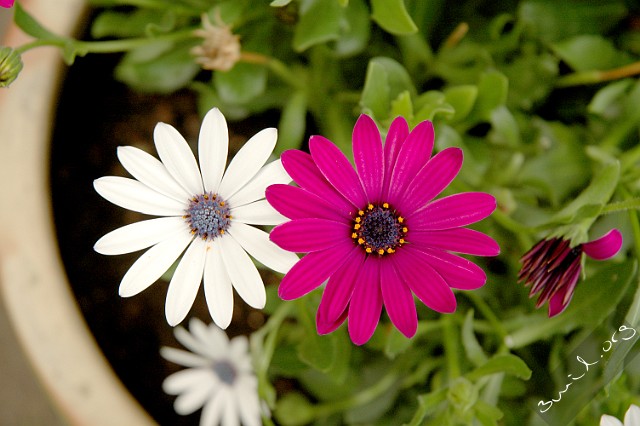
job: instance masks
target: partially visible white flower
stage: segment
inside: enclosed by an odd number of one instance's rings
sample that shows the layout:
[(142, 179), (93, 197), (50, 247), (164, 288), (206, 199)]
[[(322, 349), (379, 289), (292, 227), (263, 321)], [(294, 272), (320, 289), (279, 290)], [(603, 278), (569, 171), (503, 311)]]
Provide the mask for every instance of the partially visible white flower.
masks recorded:
[(624, 420), (624, 424), (616, 418), (610, 415), (602, 415), (600, 421), (600, 426), (640, 426), (640, 407), (632, 404), (629, 408), (625, 414)]
[(175, 411), (181, 415), (189, 415), (202, 407), (200, 426), (231, 425), (259, 426), (261, 422), (260, 414), (261, 410), (257, 387), (257, 379), (253, 371), (250, 355), (248, 351), (248, 340), (246, 336), (238, 336), (229, 340), (226, 334), (213, 323), (207, 327), (200, 319), (192, 318), (189, 324), (190, 332), (181, 327), (174, 329), (175, 338), (192, 352), (166, 347), (161, 348), (161, 355), (167, 360), (189, 368), (169, 375), (163, 382), (163, 390), (169, 395), (178, 395), (174, 403)]
[(154, 141), (161, 161), (140, 149), (130, 146), (119, 147), (117, 152), (120, 162), (135, 179), (112, 176), (103, 177), (94, 181), (94, 187), (99, 194), (116, 205), (141, 213), (163, 217), (137, 222), (114, 230), (97, 241), (93, 249), (102, 254), (113, 255), (133, 252), (150, 247), (131, 267), (123, 278), (118, 292), (123, 298), (136, 295), (154, 283), (184, 253), (170, 282), (166, 298), (165, 313), (169, 325), (176, 325), (184, 319), (194, 302), (200, 284), (204, 279), (204, 293), (213, 321), (224, 330), (230, 323), (234, 304), (232, 286), (246, 303), (255, 308), (263, 308), (266, 300), (265, 288), (257, 268), (247, 253), (266, 266), (285, 274), (299, 258), (280, 248), (270, 241), (267, 233), (251, 225), (276, 225), (286, 220), (264, 200), (266, 187), (275, 183), (289, 183), (290, 179), (278, 159), (264, 166), (276, 144), (277, 130), (273, 128), (264, 129), (251, 138), (234, 157), (225, 171), (228, 149), (228, 132), (226, 120), (218, 108), (213, 108), (205, 117), (200, 131), (198, 145), (200, 168), (188, 144), (176, 129), (166, 123), (158, 123), (154, 131)]
[(241, 57), (241, 50), (240, 37), (232, 33), (231, 26), (225, 24), (222, 20), (218, 10), (215, 18), (217, 23), (212, 24), (207, 14), (202, 14), (202, 28), (194, 31), (194, 35), (203, 38), (202, 44), (195, 47), (191, 50), (191, 54), (196, 55), (196, 62), (200, 64), (203, 69), (212, 70), (229, 71)]

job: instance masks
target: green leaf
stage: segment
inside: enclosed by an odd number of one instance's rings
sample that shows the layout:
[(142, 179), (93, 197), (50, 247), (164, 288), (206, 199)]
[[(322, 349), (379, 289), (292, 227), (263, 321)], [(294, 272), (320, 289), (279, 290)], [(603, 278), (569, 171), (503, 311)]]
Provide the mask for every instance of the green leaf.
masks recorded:
[(273, 0), (270, 4), (270, 6), (275, 7), (282, 7), (288, 5), (293, 0)]
[(512, 354), (504, 354), (502, 355), (497, 355), (489, 359), (486, 363), (470, 372), (465, 375), (469, 380), (475, 381), (484, 376), (499, 373), (504, 373), (518, 377), (527, 380), (531, 377), (532, 372), (522, 359)]
[(419, 96), (415, 103), (416, 112), (412, 124), (416, 124), (425, 120), (434, 120), (436, 115), (442, 115), (445, 119), (449, 119), (453, 117), (455, 113), (454, 108), (446, 102), (446, 97), (442, 92), (436, 91), (428, 91)]
[(507, 97), (509, 83), (507, 78), (499, 72), (495, 71), (491, 71), (483, 74), (478, 83), (478, 93), (476, 101), (471, 111), (465, 121), (470, 123), (474, 123), (484, 121), (490, 121), (493, 110), (505, 104)]
[(225, 102), (232, 104), (244, 104), (250, 102), (266, 90), (268, 70), (263, 66), (249, 63), (238, 62), (231, 70), (225, 72), (219, 71), (214, 71), (214, 81), (215, 87), (221, 99)]
[(315, 45), (338, 39), (340, 34), (340, 24), (344, 10), (336, 0), (309, 0), (309, 5), (301, 14), (300, 19), (295, 28), (293, 40), (293, 47), (295, 51), (301, 52)]
[(406, 35), (416, 33), (418, 29), (405, 8), (404, 0), (371, 0), (372, 12), (372, 19), (386, 31), (395, 35)]
[(14, 21), (17, 26), (26, 33), (38, 39), (57, 40), (66, 39), (51, 32), (38, 23), (21, 5), (18, 1), (14, 7)]
[(631, 87), (633, 83), (633, 79), (625, 79), (613, 82), (605, 86), (596, 93), (587, 107), (589, 113), (598, 115), (609, 118), (618, 114), (620, 109), (619, 102)]
[(461, 85), (450, 87), (444, 90), (444, 101), (448, 104), (452, 106), (455, 112), (451, 122), (459, 122), (465, 119), (471, 111), (476, 101), (478, 94), (478, 87), (473, 85)]
[(394, 327), (389, 332), (387, 336), (385, 345), (384, 350), (385, 355), (390, 359), (394, 359), (400, 354), (406, 351), (410, 347), (412, 346), (413, 340), (406, 337)]
[(631, 260), (623, 263), (605, 266), (582, 282), (578, 284), (571, 303), (563, 313), (552, 318), (548, 318), (544, 312), (529, 315), (521, 320), (527, 325), (515, 331), (506, 338), (507, 346), (511, 348), (520, 348), (542, 339), (546, 339), (555, 334), (565, 334), (581, 326), (596, 326), (602, 323), (616, 307), (624, 295), (628, 286), (635, 274), (637, 267), (635, 260)]
[(419, 426), (423, 424), (423, 421), (427, 414), (432, 412), (437, 406), (446, 400), (448, 388), (442, 387), (429, 393), (420, 395), (418, 397), (418, 409), (413, 417), (407, 426)]
[(470, 309), (467, 313), (462, 329), (462, 343), (467, 357), (475, 367), (485, 364), (488, 359), (478, 341), (474, 333), (473, 328), (474, 310)]
[(413, 116), (413, 107), (411, 97), (409, 91), (404, 91), (395, 99), (391, 101), (390, 116), (393, 117), (402, 116), (409, 119)]
[(120, 38), (133, 37), (137, 37), (171, 31), (176, 25), (175, 13), (155, 10), (140, 9), (130, 13), (124, 13), (111, 10), (107, 10), (101, 13), (93, 20), (91, 28), (91, 34), (93, 38), (114, 37)]
[(601, 70), (605, 70), (625, 65), (631, 62), (632, 58), (625, 52), (620, 51), (616, 49), (611, 41), (599, 35), (581, 35), (573, 38), (555, 43), (551, 45), (553, 51), (575, 71)]
[(627, 9), (624, 1), (618, 0), (593, 2), (581, 1), (530, 0), (520, 3), (518, 14), (519, 19), (535, 31), (537, 35), (546, 41), (551, 42), (580, 34), (605, 34), (627, 15)]
[(482, 426), (498, 426), (498, 420), (503, 419), (503, 412), (498, 408), (485, 402), (482, 400), (478, 400), (474, 406), (476, 417)]
[(390, 116), (391, 102), (404, 92), (408, 91), (411, 96), (415, 96), (415, 88), (410, 77), (404, 67), (393, 59), (382, 57), (376, 57), (371, 59), (368, 65), (364, 86), (361, 97), (360, 106), (364, 112), (372, 115), (377, 120), (382, 121)]
[(364, 0), (352, 0), (343, 13), (340, 24), (340, 34), (335, 44), (334, 49), (335, 53), (341, 57), (351, 56), (360, 53), (368, 46), (370, 37), (371, 27), (369, 16), (369, 12)]
[(278, 422), (280, 424), (284, 426), (299, 426), (307, 424), (315, 418), (315, 411), (313, 406), (302, 394), (295, 392), (289, 392), (277, 401), (276, 408), (274, 412), (274, 416)]
[(307, 100), (306, 93), (302, 91), (298, 91), (291, 96), (285, 105), (282, 110), (278, 127), (278, 141), (274, 153), (279, 154), (288, 149), (293, 149), (300, 148), (304, 137), (306, 126)]
[(168, 93), (183, 87), (190, 82), (200, 70), (200, 66), (194, 62), (190, 50), (193, 45), (191, 42), (177, 44), (162, 42), (156, 42), (127, 53), (115, 69), (116, 78), (138, 90), (145, 92)]

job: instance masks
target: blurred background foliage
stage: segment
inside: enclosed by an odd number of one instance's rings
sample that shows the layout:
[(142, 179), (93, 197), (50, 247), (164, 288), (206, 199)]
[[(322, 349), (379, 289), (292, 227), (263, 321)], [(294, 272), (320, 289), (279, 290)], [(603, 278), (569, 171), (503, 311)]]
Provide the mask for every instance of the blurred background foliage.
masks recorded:
[[(439, 315), (420, 305), (418, 334), (410, 341), (395, 330), (385, 316), (371, 341), (363, 347), (353, 347), (343, 327), (329, 336), (317, 336), (314, 318), (320, 295), (318, 291), (295, 302), (280, 302), (273, 287), (268, 288), (268, 323), (251, 337), (261, 395), (273, 410), (274, 421), (284, 425), (395, 424), (457, 425), (546, 424), (538, 414), (538, 401), (556, 399), (576, 366), (575, 351), (585, 359), (598, 359), (601, 347), (623, 323), (637, 329), (640, 324), (640, 295), (636, 263), (640, 253), (640, 224), (636, 210), (640, 193), (639, 143), (640, 97), (640, 2), (633, 0), (505, 0), (501, 1), (341, 0), (89, 0), (98, 13), (91, 27), (92, 40), (61, 39), (42, 28), (18, 5), (15, 20), (27, 32), (45, 43), (60, 45), (69, 63), (78, 54), (125, 51), (114, 76), (138, 91), (164, 93), (184, 88), (196, 91), (201, 113), (216, 105), (232, 121), (270, 112), (276, 118), (279, 131), (278, 151), (304, 147), (310, 134), (323, 134), (349, 154), (353, 124), (360, 113), (370, 114), (384, 131), (395, 116), (403, 115), (413, 127), (422, 120), (434, 121), (437, 151), (452, 145), (464, 149), (465, 160), (461, 173), (446, 192), (485, 191), (497, 196), (499, 207), (495, 214), (475, 227), (497, 239), (503, 251), (498, 258), (479, 261), (490, 276), (485, 287), (475, 292), (457, 292), (459, 307), (454, 315)], [(520, 257), (538, 240), (561, 227), (576, 227), (576, 243), (599, 237), (614, 226), (626, 237), (621, 253), (609, 262), (586, 262), (584, 276), (567, 311), (549, 320), (544, 310), (536, 311), (526, 289), (516, 281)], [(585, 378), (585, 399), (566, 393), (559, 405), (571, 411), (568, 400), (581, 401), (574, 424), (593, 425), (604, 412), (622, 417), (630, 403), (640, 403), (640, 362), (630, 362), (638, 350), (621, 344), (608, 352), (600, 370), (591, 370)], [(215, 25), (228, 25), (240, 39), (242, 56), (229, 71), (206, 71), (196, 64), (190, 50), (203, 40), (192, 33), (200, 26), (202, 13)], [(277, 392), (272, 384), (281, 379), (294, 383), (288, 392)], [(569, 424), (570, 419), (551, 418), (549, 424)], [(583, 190), (587, 194), (566, 208)]]

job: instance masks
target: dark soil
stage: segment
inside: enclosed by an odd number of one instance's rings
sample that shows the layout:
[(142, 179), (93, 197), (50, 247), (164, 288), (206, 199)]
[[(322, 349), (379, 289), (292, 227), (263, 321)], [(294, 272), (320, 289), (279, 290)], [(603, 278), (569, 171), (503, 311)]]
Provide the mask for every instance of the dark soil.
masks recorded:
[[(168, 96), (136, 94), (111, 78), (118, 57), (102, 55), (79, 58), (69, 71), (61, 92), (57, 113), (51, 156), (51, 187), (53, 209), (61, 254), (71, 285), (88, 325), (104, 354), (129, 391), (159, 423), (174, 425), (198, 424), (199, 412), (187, 417), (175, 414), (173, 407), (174, 396), (165, 395), (160, 386), (165, 377), (181, 368), (160, 358), (159, 353), (160, 346), (181, 347), (173, 337), (173, 329), (165, 321), (164, 310), (167, 282), (159, 281), (137, 296), (125, 299), (118, 296), (118, 286), (124, 274), (140, 253), (118, 256), (103, 256), (93, 251), (93, 245), (98, 238), (115, 228), (146, 218), (142, 215), (115, 206), (100, 197), (93, 189), (92, 180), (105, 175), (129, 176), (116, 159), (116, 147), (120, 145), (134, 145), (156, 156), (152, 136), (154, 125), (160, 121), (172, 124), (191, 142), (196, 143), (200, 124), (194, 94), (185, 90)], [(264, 320), (260, 312), (253, 310), (237, 299), (233, 321), (228, 331), (229, 335), (247, 333), (260, 326)], [(249, 127), (244, 123), (230, 123), (232, 145), (230, 153), (261, 128), (275, 125), (278, 121), (269, 119), (269, 124)], [(211, 322), (201, 290), (187, 319), (192, 316)]]

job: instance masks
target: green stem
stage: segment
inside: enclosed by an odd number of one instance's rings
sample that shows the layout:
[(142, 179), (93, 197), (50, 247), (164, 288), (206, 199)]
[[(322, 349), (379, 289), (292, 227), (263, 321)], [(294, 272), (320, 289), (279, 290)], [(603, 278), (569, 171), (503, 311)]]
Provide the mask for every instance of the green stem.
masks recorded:
[(458, 358), (458, 354), (461, 352), (458, 344), (459, 338), (453, 319), (451, 315), (444, 315), (440, 318), (443, 325), (443, 341), (449, 376), (449, 381), (452, 381), (461, 375), (461, 371)]
[(175, 4), (172, 2), (163, 2), (155, 0), (110, 0), (108, 6), (132, 6), (155, 10), (164, 10), (162, 11), (170, 10), (191, 15), (197, 15), (205, 11), (206, 9), (184, 6), (186, 5)]
[(314, 407), (316, 417), (326, 417), (332, 414), (349, 409), (353, 407), (364, 405), (373, 401), (385, 393), (397, 382), (398, 378), (397, 373), (393, 369), (384, 376), (376, 383), (360, 392), (355, 394), (348, 398), (333, 402), (320, 404)]
[(640, 159), (640, 145), (636, 145), (636, 146), (620, 155), (621, 167), (621, 171), (625, 171), (634, 166)]
[(286, 64), (275, 58), (258, 53), (253, 52), (243, 51), (241, 55), (241, 61), (248, 63), (259, 64), (266, 67), (284, 82), (297, 89), (304, 90), (304, 79), (297, 76), (288, 68)]
[(605, 71), (595, 70), (577, 72), (565, 76), (558, 79), (556, 83), (556, 87), (568, 87), (582, 85), (595, 84), (607, 81), (615, 80), (640, 74), (640, 62), (636, 62), (617, 68)]
[(465, 292), (464, 294), (472, 301), (481, 313), (489, 322), (492, 325), (492, 329), (497, 333), (499, 337), (501, 342), (504, 342), (505, 337), (508, 335), (508, 332), (490, 307), (477, 293), (473, 292)]
[(119, 40), (95, 41), (83, 41), (63, 38), (47, 39), (40, 39), (26, 44), (15, 49), (20, 54), (37, 47), (46, 46), (54, 46), (62, 48), (71, 43), (77, 51), (85, 53), (111, 53), (128, 51), (158, 41), (179, 41), (193, 38), (193, 29), (187, 29), (167, 34), (163, 34), (152, 37), (123, 39)]
[(601, 214), (608, 214), (623, 211), (640, 209), (640, 198), (633, 198), (622, 201), (608, 204), (601, 209)]

